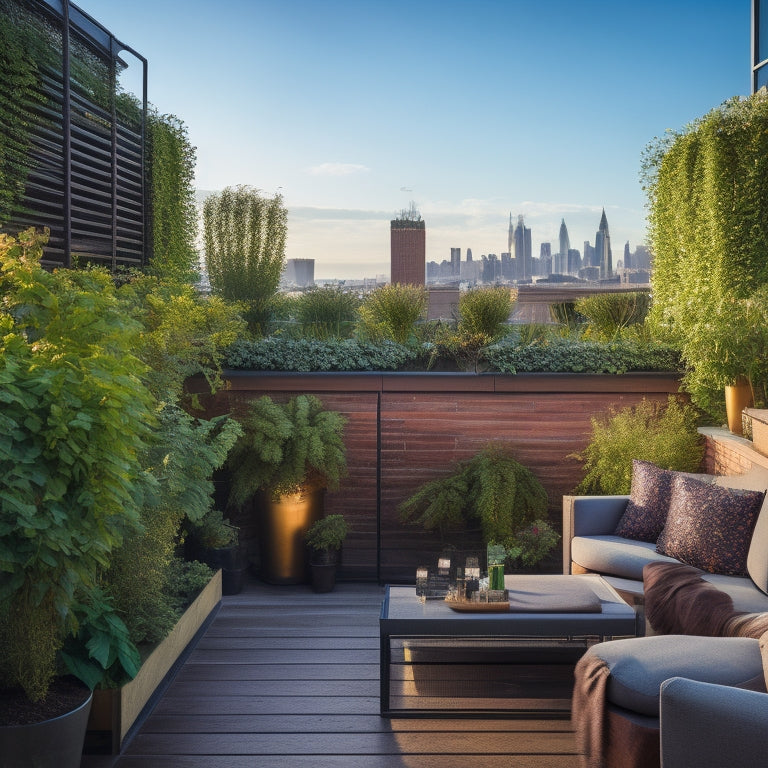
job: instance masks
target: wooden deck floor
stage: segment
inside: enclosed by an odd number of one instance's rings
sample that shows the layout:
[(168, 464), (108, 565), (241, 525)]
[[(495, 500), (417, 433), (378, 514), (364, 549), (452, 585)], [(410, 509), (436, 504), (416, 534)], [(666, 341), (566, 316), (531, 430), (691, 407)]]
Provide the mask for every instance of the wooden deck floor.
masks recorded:
[(486, 768), (577, 768), (579, 762), (569, 720), (380, 718), (379, 713), (379, 673), (378, 620), (383, 589), (375, 584), (341, 583), (332, 594), (316, 595), (307, 587), (273, 587), (253, 581), (240, 595), (225, 597), (217, 615), (152, 712), (117, 757), (85, 756), (81, 768), (448, 768), (481, 765)]

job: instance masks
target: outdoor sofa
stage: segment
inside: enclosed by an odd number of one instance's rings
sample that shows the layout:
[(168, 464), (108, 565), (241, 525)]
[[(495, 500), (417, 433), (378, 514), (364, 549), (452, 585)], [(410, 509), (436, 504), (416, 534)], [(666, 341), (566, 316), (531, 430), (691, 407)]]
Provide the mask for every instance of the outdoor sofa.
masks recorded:
[[(565, 573), (600, 573), (645, 615), (649, 636), (609, 641), (592, 646), (576, 666), (572, 718), (585, 765), (591, 768), (665, 766), (768, 765), (768, 700), (763, 649), (768, 635), (768, 470), (758, 467), (740, 476), (717, 476), (670, 472), (644, 462), (634, 462), (631, 496), (564, 496), (563, 527)], [(761, 723), (758, 729), (745, 724)]]

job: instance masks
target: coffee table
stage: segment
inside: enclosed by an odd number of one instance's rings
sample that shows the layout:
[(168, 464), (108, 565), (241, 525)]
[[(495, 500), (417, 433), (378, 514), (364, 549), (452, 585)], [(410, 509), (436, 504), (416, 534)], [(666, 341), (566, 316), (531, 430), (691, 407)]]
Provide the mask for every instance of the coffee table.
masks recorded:
[[(601, 576), (591, 575), (542, 575), (535, 578), (547, 598), (560, 591), (568, 596), (574, 587), (587, 587), (599, 598), (600, 610), (581, 608), (578, 613), (559, 608), (552, 612), (456, 612), (443, 600), (419, 600), (413, 586), (387, 586), (380, 616), (380, 712), (382, 716), (447, 715), (488, 713), (568, 717), (573, 665), (591, 644), (610, 638), (638, 635), (638, 620), (635, 612)], [(513, 594), (517, 584), (530, 588), (531, 577), (505, 576), (505, 586)]]

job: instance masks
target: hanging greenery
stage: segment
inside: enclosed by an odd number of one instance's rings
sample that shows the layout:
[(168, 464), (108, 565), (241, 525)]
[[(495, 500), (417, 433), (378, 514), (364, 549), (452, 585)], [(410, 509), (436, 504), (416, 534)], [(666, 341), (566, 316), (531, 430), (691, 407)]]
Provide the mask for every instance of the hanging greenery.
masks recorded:
[[(727, 371), (722, 367), (723, 347), (746, 320), (746, 313), (731, 314), (712, 310), (748, 297), (768, 282), (768, 96), (758, 93), (748, 98), (733, 98), (679, 132), (655, 140), (647, 149), (643, 161), (644, 186), (649, 200), (649, 233), (654, 255), (653, 304), (649, 319), (656, 329), (680, 346), (689, 371), (684, 382), (694, 401), (713, 416), (722, 417), (724, 409), (722, 387), (735, 368), (749, 375), (752, 360), (731, 355)], [(756, 390), (764, 389), (765, 382), (752, 380)], [(743, 346), (746, 355), (751, 354), (749, 344)]]
[(197, 210), (194, 185), (196, 151), (190, 142), (186, 126), (179, 118), (172, 115), (161, 115), (152, 110), (148, 116), (147, 126), (148, 148), (148, 172), (151, 202), (152, 238), (152, 256), (149, 266), (150, 272), (160, 277), (192, 283), (198, 279), (198, 255), (195, 245), (197, 234)]
[(247, 307), (246, 316), (253, 330), (258, 331), (264, 326), (271, 297), (276, 293), (284, 266), (285, 243), (287, 232), (287, 212), (280, 193), (271, 198), (263, 197), (259, 190), (243, 185), (225, 188), (222, 192), (211, 195), (205, 200), (203, 213), (204, 225), (204, 240), (207, 268), (213, 291), (226, 299), (242, 302)]
[(0, 124), (3, 128), (0, 132), (0, 226), (7, 224), (18, 210), (23, 199), (30, 161), (29, 154), (31, 143), (30, 125), (37, 120), (35, 116), (36, 107), (44, 102), (40, 87), (40, 78), (38, 66), (42, 46), (39, 37), (33, 29), (31, 17), (17, 5), (3, 0), (0, 4)]

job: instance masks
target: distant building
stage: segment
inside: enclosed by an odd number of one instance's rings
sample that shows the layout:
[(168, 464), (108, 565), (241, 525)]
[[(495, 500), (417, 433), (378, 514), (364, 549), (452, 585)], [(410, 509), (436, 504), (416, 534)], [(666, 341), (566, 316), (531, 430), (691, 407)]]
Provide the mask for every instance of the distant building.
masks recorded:
[(567, 228), (563, 217), (561, 223), (559, 233), (559, 251), (555, 258), (554, 268), (553, 271), (559, 274), (565, 274), (570, 271), (568, 265), (568, 256), (570, 249), (570, 242)]
[[(512, 241), (510, 244), (510, 252), (513, 256), (515, 260), (518, 281), (526, 281), (532, 279), (532, 256), (531, 229), (524, 226), (524, 217), (519, 214), (517, 225), (514, 230)], [(511, 212), (510, 214), (510, 227), (511, 225)]]
[(607, 279), (613, 276), (612, 254), (610, 241), (610, 237), (605, 210), (603, 209), (598, 231), (596, 234), (595, 247), (595, 266), (600, 266), (600, 279)]
[(460, 274), (461, 248), (457, 248), (451, 247), (451, 269), (452, 275), (459, 276)]
[(305, 288), (315, 286), (314, 275), (315, 260), (307, 258), (295, 258), (291, 259), (287, 259), (283, 275), (283, 283), (288, 286)]
[(426, 250), (425, 223), (412, 203), (410, 210), (403, 210), (397, 218), (391, 221), (391, 261), (390, 265), (391, 275), (390, 279), (392, 284), (415, 285), (425, 285), (426, 265)]

